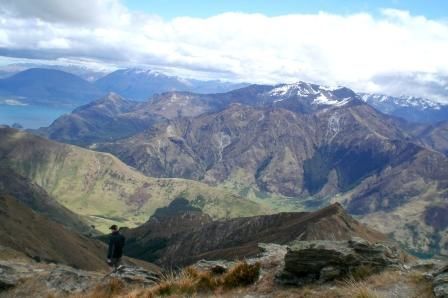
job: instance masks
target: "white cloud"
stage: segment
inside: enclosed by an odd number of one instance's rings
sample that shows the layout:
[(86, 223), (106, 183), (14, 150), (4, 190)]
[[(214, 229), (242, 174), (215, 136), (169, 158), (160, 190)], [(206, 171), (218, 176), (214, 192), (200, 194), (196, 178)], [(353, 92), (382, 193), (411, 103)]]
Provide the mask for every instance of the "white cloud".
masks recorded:
[[(308, 14), (299, 14), (271, 17), (260, 14), (226, 13), (207, 18), (178, 17), (172, 20), (165, 20), (159, 17), (129, 11), (116, 0), (78, 0), (69, 5), (64, 1), (50, 0), (40, 1), (12, 0), (0, 0), (0, 48), (8, 55), (24, 56), (31, 55), (56, 58), (89, 59), (122, 64), (145, 64), (203, 73), (209, 76), (253, 82), (287, 82), (303, 80), (334, 85), (346, 85), (356, 89), (396, 93), (412, 85), (410, 78), (421, 83), (425, 80), (442, 84), (441, 90), (446, 90), (448, 70), (448, 24), (420, 16), (414, 16), (405, 11), (386, 9), (377, 17), (363, 13), (342, 16), (328, 13)], [(390, 78), (406, 74), (407, 79), (399, 82), (404, 86), (391, 88), (382, 78)], [(448, 94), (430, 94), (431, 90), (418, 88), (426, 96), (448, 101)]]
[(76, 25), (97, 24), (110, 25), (115, 22), (121, 24), (127, 22), (129, 16), (125, 7), (117, 0), (80, 0), (72, 1), (50, 0), (0, 0), (0, 12), (5, 15), (18, 18), (37, 18), (43, 21), (55, 23), (67, 23)]

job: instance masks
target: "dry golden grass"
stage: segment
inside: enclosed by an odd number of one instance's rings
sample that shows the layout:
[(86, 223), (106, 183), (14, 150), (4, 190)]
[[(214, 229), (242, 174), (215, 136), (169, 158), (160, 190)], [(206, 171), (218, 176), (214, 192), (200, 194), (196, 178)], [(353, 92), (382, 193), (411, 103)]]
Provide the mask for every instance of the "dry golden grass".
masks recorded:
[(416, 285), (416, 292), (414, 297), (426, 297), (430, 298), (434, 297), (433, 289), (431, 281), (427, 280), (421, 272), (414, 272), (412, 273), (411, 273), (409, 277), (408, 277), (411, 282)]
[(71, 298), (110, 298), (119, 297), (125, 294), (128, 290), (125, 285), (123, 281), (114, 278), (105, 283), (99, 284), (92, 290), (84, 294), (80, 294), (72, 295)]
[(372, 289), (370, 285), (365, 282), (363, 282), (352, 280), (347, 280), (345, 286), (341, 288), (338, 292), (344, 297), (363, 298), (380, 298), (380, 296)]
[(377, 272), (377, 270), (373, 267), (369, 265), (363, 265), (356, 267), (350, 274), (352, 279), (356, 280), (357, 281), (365, 280), (367, 278)]
[(208, 271), (200, 271), (192, 267), (188, 267), (176, 274), (171, 272), (164, 275), (158, 284), (150, 288), (133, 291), (122, 297), (133, 298), (148, 298), (164, 296), (167, 297), (182, 297), (186, 296), (191, 297), (202, 294), (218, 296), (232, 289), (249, 285), (253, 283), (258, 279), (260, 270), (260, 264), (249, 264), (245, 262), (239, 262), (227, 272), (221, 275), (215, 275)]
[(222, 285), (227, 288), (234, 288), (249, 285), (253, 283), (258, 279), (260, 271), (260, 264), (258, 263), (251, 265), (245, 262), (239, 262), (226, 273), (222, 276)]

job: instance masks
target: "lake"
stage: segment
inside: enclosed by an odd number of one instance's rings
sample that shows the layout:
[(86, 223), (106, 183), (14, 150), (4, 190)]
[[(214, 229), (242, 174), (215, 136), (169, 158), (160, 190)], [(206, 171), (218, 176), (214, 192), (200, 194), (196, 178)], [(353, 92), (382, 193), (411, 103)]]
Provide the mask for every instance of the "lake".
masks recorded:
[(55, 119), (64, 114), (70, 113), (74, 109), (67, 107), (57, 107), (34, 105), (12, 105), (0, 104), (0, 124), (4, 124), (11, 125), (14, 123), (19, 123), (25, 128), (37, 128), (50, 125)]

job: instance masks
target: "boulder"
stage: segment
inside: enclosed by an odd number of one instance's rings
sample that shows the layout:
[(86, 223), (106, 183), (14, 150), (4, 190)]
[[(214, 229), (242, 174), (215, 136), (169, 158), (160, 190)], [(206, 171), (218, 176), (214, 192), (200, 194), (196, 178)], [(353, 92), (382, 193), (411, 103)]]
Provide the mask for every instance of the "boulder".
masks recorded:
[(400, 263), (401, 252), (398, 247), (390, 243), (371, 243), (360, 238), (352, 238), (351, 240), (341, 241), (329, 241), (325, 240), (309, 241), (294, 241), (288, 246), (283, 270), (275, 277), (280, 284), (301, 285), (307, 283), (319, 281), (324, 282), (348, 276), (353, 273), (359, 268), (366, 265), (371, 271), (378, 272), (388, 267), (398, 267)]

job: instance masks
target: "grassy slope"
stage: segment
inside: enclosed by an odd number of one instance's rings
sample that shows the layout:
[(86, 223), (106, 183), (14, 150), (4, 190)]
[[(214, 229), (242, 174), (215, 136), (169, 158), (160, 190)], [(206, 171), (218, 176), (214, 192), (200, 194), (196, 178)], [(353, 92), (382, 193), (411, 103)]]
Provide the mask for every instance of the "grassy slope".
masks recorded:
[(118, 223), (123, 226), (133, 227), (146, 221), (151, 214), (158, 208), (166, 205), (177, 196), (182, 195), (193, 201), (194, 205), (201, 207), (205, 212), (216, 218), (246, 216), (265, 213), (269, 210), (258, 204), (240, 197), (222, 188), (214, 188), (198, 182), (180, 179), (157, 179), (148, 177), (130, 168), (110, 154), (100, 153), (69, 145), (54, 142), (22, 132), (10, 129), (0, 129), (0, 162), (8, 164), (19, 173), (30, 178), (57, 199), (63, 205), (74, 212), (84, 216), (100, 230), (106, 231), (111, 222)]

